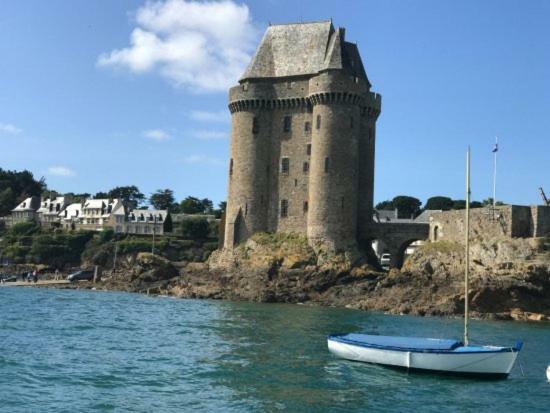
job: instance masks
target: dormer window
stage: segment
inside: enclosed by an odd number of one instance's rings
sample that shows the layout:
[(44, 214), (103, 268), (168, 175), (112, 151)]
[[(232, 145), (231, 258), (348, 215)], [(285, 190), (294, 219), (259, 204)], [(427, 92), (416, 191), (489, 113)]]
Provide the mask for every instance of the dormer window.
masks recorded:
[(253, 118), (252, 133), (254, 134), (258, 134), (260, 129), (259, 122), (258, 118), (256, 117)]

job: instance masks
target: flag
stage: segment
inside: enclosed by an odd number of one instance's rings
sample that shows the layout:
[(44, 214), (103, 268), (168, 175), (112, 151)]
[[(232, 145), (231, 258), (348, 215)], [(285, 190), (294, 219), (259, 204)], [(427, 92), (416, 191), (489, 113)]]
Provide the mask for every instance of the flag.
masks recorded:
[(498, 142), (495, 142), (494, 148), (493, 148), (492, 152), (494, 153), (498, 152)]

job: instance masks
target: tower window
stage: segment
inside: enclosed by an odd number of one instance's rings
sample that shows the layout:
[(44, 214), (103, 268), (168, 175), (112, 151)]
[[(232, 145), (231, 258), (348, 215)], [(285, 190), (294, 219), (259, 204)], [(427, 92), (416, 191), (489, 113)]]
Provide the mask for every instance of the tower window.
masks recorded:
[(282, 158), (281, 163), (281, 173), (286, 174), (290, 173), (289, 172), (289, 158), (285, 157), (286, 158)]
[(231, 177), (233, 173), (233, 165), (234, 163), (232, 157), (230, 160), (230, 164), (229, 173)]
[(311, 144), (307, 144), (306, 149), (306, 153), (309, 157), (311, 154)]
[(296, 188), (298, 184), (298, 180), (296, 178), (294, 181), (294, 185)]
[(255, 134), (259, 133), (260, 128), (259, 127), (259, 121), (257, 117), (254, 117), (253, 120), (252, 129), (252, 133)]
[(304, 131), (306, 132), (310, 132), (311, 129), (311, 125), (309, 121), (308, 121), (304, 123)]
[(321, 125), (321, 115), (317, 115), (316, 122), (316, 129), (320, 129)]
[(304, 201), (303, 204), (303, 212), (306, 213), (308, 212), (308, 201)]
[(341, 208), (344, 209), (344, 197), (342, 197), (341, 200)]
[(304, 173), (308, 173), (309, 171), (309, 162), (304, 162), (303, 165), (303, 171)]
[(280, 215), (283, 219), (284, 218), (288, 216), (288, 200), (284, 199), (282, 199), (280, 205)]
[(353, 129), (354, 127), (354, 117), (352, 116), (350, 116), (350, 128)]
[(246, 203), (245, 206), (245, 216), (247, 216), (248, 212), (248, 203)]
[(292, 117), (289, 115), (288, 115), (284, 117), (284, 121), (283, 128), (284, 132), (289, 132), (291, 131)]
[(330, 162), (328, 156), (326, 159), (325, 157), (324, 169), (325, 173), (328, 173), (329, 171)]

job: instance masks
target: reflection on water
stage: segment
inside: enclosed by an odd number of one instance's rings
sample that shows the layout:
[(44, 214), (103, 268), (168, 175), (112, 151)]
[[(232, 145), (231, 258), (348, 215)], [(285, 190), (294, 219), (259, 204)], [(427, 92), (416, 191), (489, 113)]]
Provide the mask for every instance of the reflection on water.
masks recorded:
[(546, 411), (549, 395), (543, 372), (550, 359), (550, 333), (548, 325), (498, 322), (472, 322), (471, 335), (480, 341), (512, 345), (518, 337), (527, 343), (519, 359), (527, 376), (515, 369), (509, 380), (495, 382), (411, 374), (382, 367), (336, 359), (326, 351), (326, 335), (336, 332), (359, 331), (384, 334), (425, 335), (436, 337), (459, 337), (462, 327), (462, 320), (390, 316), (350, 310), (283, 305), (184, 300), (148, 297), (131, 294), (0, 288), (0, 396), (0, 411), (18, 412), (37, 411), (157, 412), (180, 411), (259, 412), (287, 412), (439, 411)]

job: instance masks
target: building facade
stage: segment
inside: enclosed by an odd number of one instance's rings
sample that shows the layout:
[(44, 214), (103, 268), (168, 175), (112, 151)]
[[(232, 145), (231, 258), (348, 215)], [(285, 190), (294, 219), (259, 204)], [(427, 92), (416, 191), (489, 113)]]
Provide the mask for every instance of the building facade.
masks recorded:
[(381, 109), (381, 96), (373, 92), (356, 45), (345, 40), (345, 29), (334, 29), (331, 21), (269, 26), (249, 66), (237, 85), (229, 90), (229, 108), (232, 118), (228, 198), (224, 244), (225, 248), (231, 248), (258, 232), (295, 232), (307, 234), (311, 246), (336, 251), (345, 250), (356, 245), (358, 234), (366, 232), (372, 223), (376, 121)]

